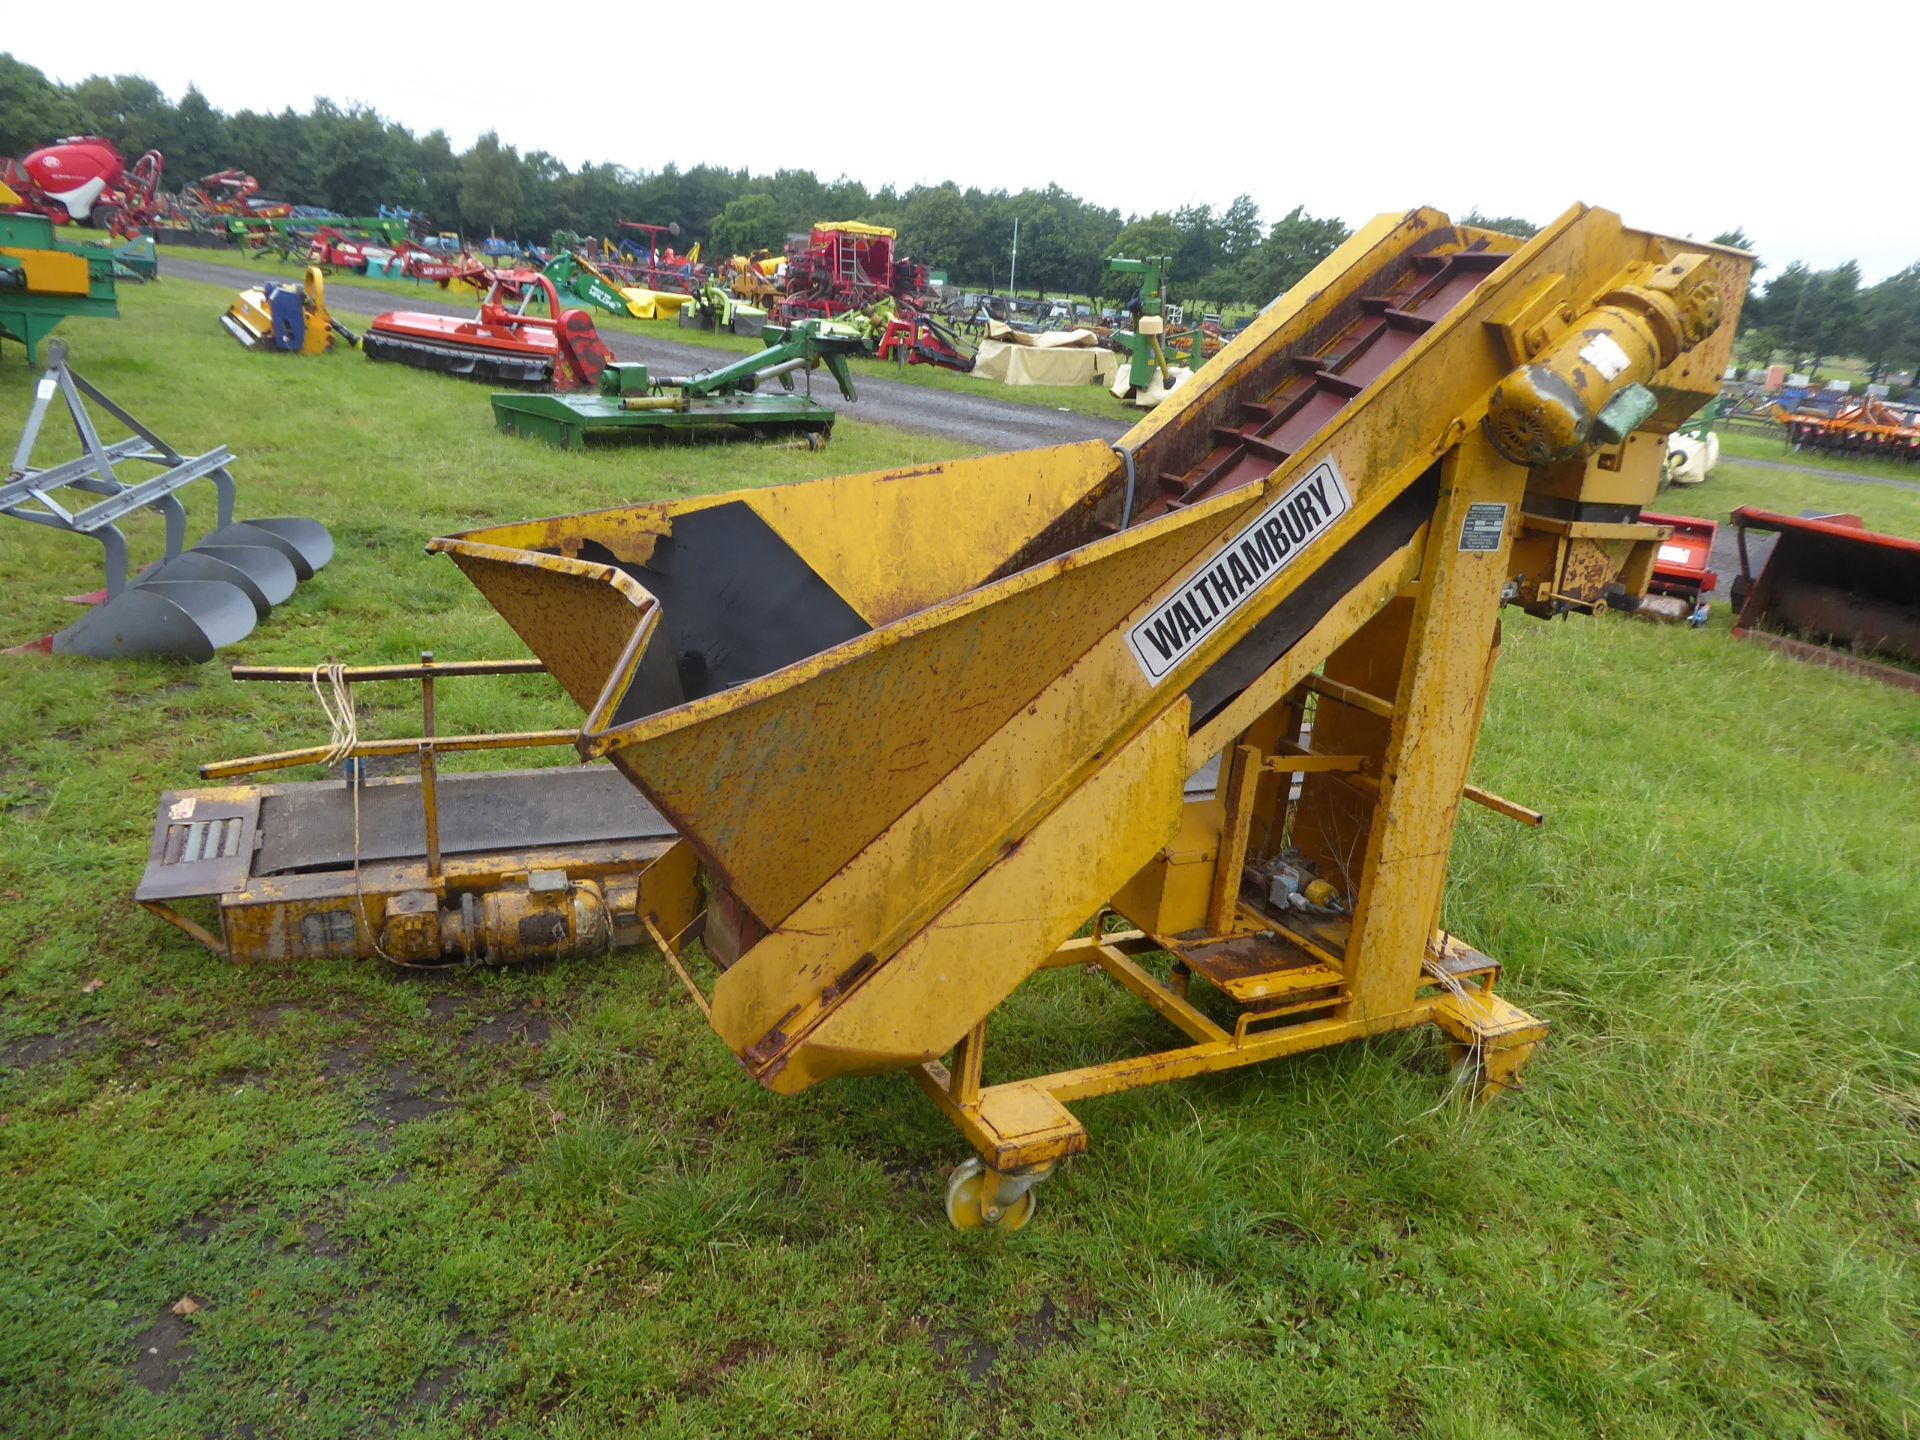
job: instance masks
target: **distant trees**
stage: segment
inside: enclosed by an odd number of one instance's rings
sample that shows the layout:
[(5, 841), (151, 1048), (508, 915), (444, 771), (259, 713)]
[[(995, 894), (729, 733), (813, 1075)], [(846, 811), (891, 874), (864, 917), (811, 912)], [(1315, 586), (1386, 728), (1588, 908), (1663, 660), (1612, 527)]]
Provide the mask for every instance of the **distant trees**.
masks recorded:
[(1920, 264), (1913, 264), (1861, 293), (1859, 328), (1852, 351), (1869, 363), (1871, 380), (1882, 381), (1896, 368), (1920, 370)]
[(1920, 366), (1920, 264), (1912, 265), (1870, 287), (1862, 287), (1859, 266), (1853, 261), (1820, 272), (1797, 260), (1787, 265), (1748, 301), (1736, 353), (1747, 362), (1762, 366), (1779, 360), (1795, 370), (1816, 376), (1826, 360), (1844, 356), (1866, 361), (1870, 380), (1882, 381), (1891, 373)]
[(502, 145), (496, 133), (489, 131), (480, 137), (459, 163), (458, 211), (469, 226), (495, 233), (513, 233), (520, 219), (523, 196), (522, 165), (514, 147)]
[(1526, 239), (1538, 234), (1539, 226), (1523, 218), (1511, 216), (1486, 216), (1476, 206), (1469, 209), (1464, 215), (1457, 217), (1457, 221), (1460, 225), (1493, 231)]
[[(940, 182), (903, 191), (791, 168), (764, 175), (707, 164), (642, 171), (603, 161), (572, 169), (545, 152), (522, 153), (490, 131), (460, 154), (440, 129), (419, 136), (370, 109), (318, 100), (307, 113), (221, 112), (192, 87), (176, 103), (144, 76), (93, 76), (69, 87), (0, 52), (0, 154), (21, 155), (66, 133), (105, 134), (131, 159), (150, 147), (165, 153), (169, 189), (219, 169), (240, 168), (255, 175), (269, 194), (359, 214), (385, 203), (424, 209), (439, 228), (544, 239), (555, 230), (610, 236), (624, 219), (679, 225), (682, 249), (703, 240), (710, 254), (769, 248), (823, 220), (857, 220), (898, 229), (901, 251), (965, 284), (1006, 286), (1012, 265), (1014, 223), (1019, 222), (1019, 287), (1122, 299), (1136, 282), (1106, 273), (1110, 257), (1168, 255), (1170, 297), (1216, 305), (1262, 306), (1296, 283), (1350, 235), (1342, 221), (1296, 208), (1268, 224), (1252, 196), (1238, 195), (1221, 211), (1199, 203), (1142, 215), (1096, 206), (1055, 185), (1012, 193)], [(1809, 372), (1836, 355), (1859, 356), (1877, 377), (1920, 363), (1920, 263), (1867, 287), (1853, 262), (1820, 272), (1795, 261), (1749, 294), (1737, 354), (1754, 364), (1780, 357)], [(1482, 214), (1476, 207), (1459, 217), (1460, 223), (1530, 238), (1539, 227), (1522, 217)], [(1715, 235), (1715, 243), (1753, 249), (1743, 228)]]
[(763, 248), (777, 248), (782, 241), (783, 231), (779, 206), (770, 193), (756, 192), (740, 196), (728, 202), (711, 224), (710, 239), (714, 253), (721, 255), (747, 253)]
[(79, 105), (67, 91), (49, 81), (42, 72), (15, 59), (12, 55), (0, 52), (0, 155), (19, 157), (61, 135), (70, 133), (80, 125)]

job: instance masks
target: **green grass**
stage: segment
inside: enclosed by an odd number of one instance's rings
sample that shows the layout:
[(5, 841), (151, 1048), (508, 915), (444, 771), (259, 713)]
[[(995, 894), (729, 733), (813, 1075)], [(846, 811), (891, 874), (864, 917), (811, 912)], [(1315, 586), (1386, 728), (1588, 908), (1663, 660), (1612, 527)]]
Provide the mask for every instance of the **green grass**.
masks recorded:
[[(1103, 386), (1008, 386), (929, 366), (913, 366), (875, 358), (853, 357), (852, 364), (856, 379), (872, 378), (981, 395), (1038, 408), (1066, 410), (1129, 425), (1143, 412), (1117, 399)], [(677, 320), (640, 320), (628, 315), (613, 315), (586, 305), (599, 330), (630, 334), (662, 342), (697, 346), (735, 354), (755, 353), (764, 348), (759, 339), (718, 332), (679, 328)], [(272, 258), (254, 259), (234, 249), (206, 250), (194, 247), (161, 247), (163, 278), (166, 259), (175, 257), (221, 265), (247, 275), (293, 281), (304, 267)], [(395, 295), (396, 299), (430, 300), (457, 304), (478, 303), (473, 290), (463, 286), (444, 291), (430, 283), (387, 277), (371, 278), (343, 273), (331, 278), (341, 284)]]
[(1871, 529), (1920, 539), (1920, 491), (1833, 480), (1816, 473), (1771, 469), (1724, 458), (1707, 481), (1697, 486), (1669, 489), (1660, 495), (1657, 508), (1724, 520), (1736, 505), (1749, 504), (1794, 516), (1807, 511), (1858, 514)]
[[(1721, 432), (1721, 454), (1726, 459), (1757, 459), (1815, 470), (1823, 469), (1867, 477), (1902, 481), (1909, 485), (1920, 485), (1920, 466), (1886, 459), (1838, 455), (1817, 451), (1792, 449), (1780, 438), (1747, 432)], [(1843, 485), (1833, 487), (1852, 493), (1857, 487)]]
[[(1513, 616), (1474, 778), (1551, 815), (1538, 834), (1469, 807), (1456, 848), (1447, 920), (1506, 962), (1505, 992), (1556, 1024), (1519, 1103), (1475, 1112), (1442, 1102), (1444, 1052), (1413, 1034), (1083, 1105), (1093, 1150), (1043, 1186), (1038, 1220), (1018, 1237), (956, 1237), (939, 1214), (942, 1179), (964, 1147), (901, 1076), (834, 1084), (785, 1100), (754, 1088), (652, 956), (423, 979), (360, 963), (234, 970), (130, 905), (158, 795), (205, 758), (308, 742), (321, 728), (309, 694), (164, 666), (0, 659), (0, 1383), (10, 1435), (797, 1436), (1900, 1437), (1920, 1427), (1916, 1067), (1920, 710), (1907, 696), (1706, 633), (1625, 621), (1541, 623)], [(492, 434), (483, 389), (358, 359), (245, 356), (211, 325), (216, 291), (177, 283), (126, 293), (123, 320), (69, 325), (80, 370), (182, 445), (232, 444), (249, 513), (316, 513), (334, 524), (341, 556), (225, 661), (510, 654), (506, 630), (425, 537), (486, 521), (933, 457), (935, 442), (849, 423), (823, 456), (743, 447), (567, 456)], [(998, 1076), (1169, 1043), (1136, 1001), (1073, 972), (1049, 972), (996, 1015), (990, 1071)], [(0, 635), (22, 639), (61, 618), (56, 596), (91, 582), (86, 547), (14, 528), (0, 535)], [(444, 687), (449, 725), (565, 725), (574, 712), (531, 679)], [(32, 386), (16, 355), (0, 372), (0, 430), (12, 431)], [(1731, 471), (1715, 494), (1731, 505), (1777, 477)], [(372, 720), (411, 725), (403, 689)]]

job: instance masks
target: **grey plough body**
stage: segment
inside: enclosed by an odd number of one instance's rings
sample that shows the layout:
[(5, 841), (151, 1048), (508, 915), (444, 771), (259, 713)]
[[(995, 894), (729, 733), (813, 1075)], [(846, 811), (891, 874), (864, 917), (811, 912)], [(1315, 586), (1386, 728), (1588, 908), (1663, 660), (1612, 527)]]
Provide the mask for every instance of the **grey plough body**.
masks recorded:
[[(164, 658), (204, 663), (219, 649), (238, 641), (333, 557), (334, 541), (322, 523), (298, 516), (235, 521), (236, 483), (227, 467), (234, 457), (224, 445), (198, 455), (183, 455), (69, 367), (66, 343), (56, 339), (0, 494), (0, 515), (94, 539), (105, 549), (106, 598), (44, 643), (51, 652), (127, 659)], [(131, 575), (128, 541), (116, 522), (143, 507), (161, 513), (165, 523), (165, 551), (159, 562)], [(32, 455), (57, 401), (64, 405), (82, 448), (77, 458), (36, 469)], [(203, 477), (212, 483), (216, 497), (216, 525), (190, 548), (186, 543), (186, 510), (177, 492)], [(133, 432), (126, 440), (103, 442), (87, 407), (88, 400)], [(55, 497), (64, 488), (99, 498), (92, 504), (70, 510)], [(158, 472), (123, 480), (120, 468), (140, 464), (158, 466)]]

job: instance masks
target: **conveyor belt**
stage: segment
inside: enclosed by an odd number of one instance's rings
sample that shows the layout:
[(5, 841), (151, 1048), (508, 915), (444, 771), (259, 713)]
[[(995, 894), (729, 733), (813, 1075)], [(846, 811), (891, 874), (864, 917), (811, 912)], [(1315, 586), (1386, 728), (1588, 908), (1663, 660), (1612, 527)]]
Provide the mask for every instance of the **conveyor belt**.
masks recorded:
[(1292, 357), (1291, 372), (1263, 397), (1240, 399), (1238, 426), (1215, 425), (1211, 431), (1215, 445), (1198, 464), (1178, 473), (1163, 470), (1155, 476), (1158, 492), (1143, 505), (1134, 524), (1244, 485), (1261, 481), (1320, 432), (1432, 326), (1466, 298), (1508, 257), (1502, 254), (1468, 251), (1446, 256), (1419, 255), (1386, 293), (1360, 299), (1360, 314), (1317, 350)]
[[(650, 804), (610, 766), (440, 775), (437, 785), (442, 854), (454, 855), (637, 839), (672, 839), (675, 832)], [(348, 868), (355, 858), (351, 791), (342, 784), (293, 787), (262, 797), (254, 876)], [(360, 858), (363, 864), (423, 856), (425, 839), (418, 779), (410, 778), (366, 784), (361, 793)]]

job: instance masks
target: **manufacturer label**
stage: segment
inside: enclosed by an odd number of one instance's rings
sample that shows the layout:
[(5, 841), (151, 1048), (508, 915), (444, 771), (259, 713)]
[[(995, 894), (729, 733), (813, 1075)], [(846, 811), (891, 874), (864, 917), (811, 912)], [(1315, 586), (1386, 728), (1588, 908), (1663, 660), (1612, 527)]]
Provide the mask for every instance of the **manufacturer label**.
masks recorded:
[(173, 821), (185, 821), (190, 819), (195, 812), (196, 802), (194, 797), (187, 797), (176, 802), (169, 807), (168, 818)]
[(1500, 549), (1509, 508), (1506, 503), (1483, 503), (1469, 504), (1462, 526), (1459, 551), (1473, 553), (1495, 553)]
[(54, 397), (58, 389), (57, 381), (52, 376), (46, 376), (39, 381), (36, 387), (36, 398), (41, 401), (47, 401)]
[(1174, 593), (1127, 633), (1128, 646), (1150, 682), (1157, 684), (1351, 508), (1351, 496), (1333, 460), (1323, 460), (1262, 511)]
[(1630, 358), (1618, 343), (1609, 335), (1603, 333), (1594, 337), (1579, 353), (1580, 358), (1595, 367), (1607, 381), (1612, 381), (1630, 365)]
[(1690, 552), (1685, 546), (1674, 544), (1662, 544), (1658, 549), (1657, 553), (1660, 560), (1684, 564), (1690, 562), (1692, 557)]

